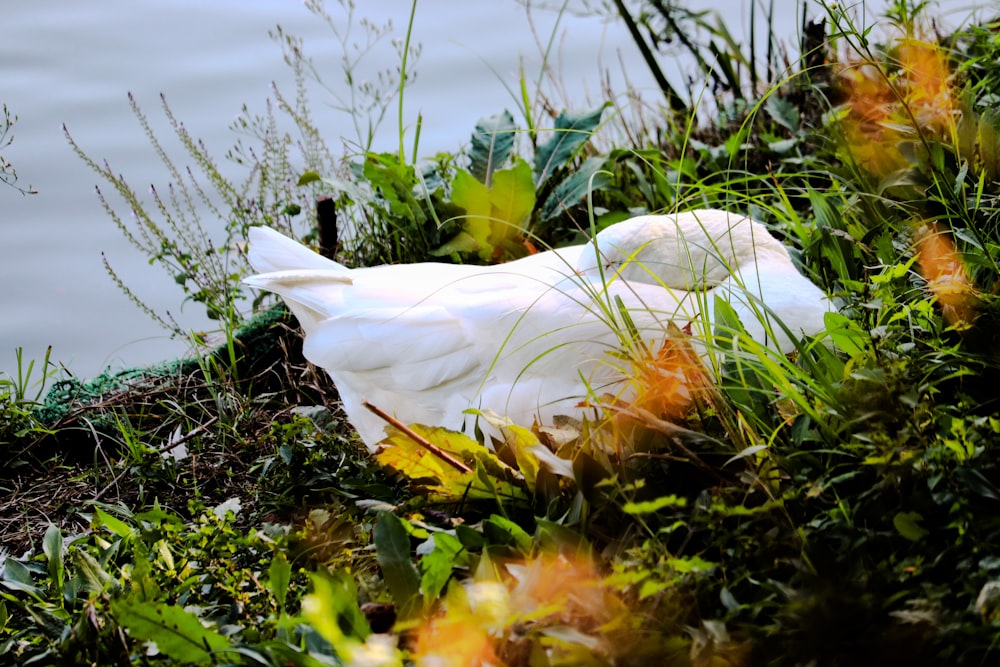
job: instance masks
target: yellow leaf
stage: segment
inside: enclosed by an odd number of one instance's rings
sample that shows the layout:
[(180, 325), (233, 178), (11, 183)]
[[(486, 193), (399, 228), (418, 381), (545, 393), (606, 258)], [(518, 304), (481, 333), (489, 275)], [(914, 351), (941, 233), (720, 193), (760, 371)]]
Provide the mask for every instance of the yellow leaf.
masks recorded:
[(452, 184), (452, 202), (466, 210), (466, 217), (463, 223), (463, 228), (476, 242), (478, 247), (477, 251), (480, 258), (485, 261), (492, 258), (494, 247), (490, 240), (492, 228), (491, 216), (492, 210), (489, 189), (470, 174), (462, 170), (458, 170)]
[(465, 466), (467, 470), (461, 470), (429, 450), (402, 431), (389, 427), (387, 438), (381, 442), (382, 448), (375, 454), (379, 463), (407, 477), (418, 490), (438, 499), (491, 498), (523, 500), (527, 497), (524, 488), (524, 478), (475, 440), (461, 433), (442, 428), (416, 424), (408, 426), (413, 432)]
[(489, 195), (493, 220), (490, 241), (495, 246), (502, 245), (504, 241), (520, 236), (525, 223), (534, 207), (535, 199), (535, 190), (530, 167), (525, 161), (519, 160), (512, 168), (495, 172), (493, 176), (493, 184)]

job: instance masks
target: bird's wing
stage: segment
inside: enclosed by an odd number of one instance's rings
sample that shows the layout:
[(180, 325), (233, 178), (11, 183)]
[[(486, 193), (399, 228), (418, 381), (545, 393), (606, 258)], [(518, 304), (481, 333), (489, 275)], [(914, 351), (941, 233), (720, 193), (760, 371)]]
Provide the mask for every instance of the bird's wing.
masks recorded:
[(471, 353), (475, 341), (460, 317), (437, 305), (421, 305), (404, 309), (374, 306), (342, 313), (318, 323), (305, 340), (303, 352), (309, 360), (333, 373), (346, 372), (371, 375), (383, 384), (411, 392), (426, 390), (474, 375), (481, 364), (480, 356)]

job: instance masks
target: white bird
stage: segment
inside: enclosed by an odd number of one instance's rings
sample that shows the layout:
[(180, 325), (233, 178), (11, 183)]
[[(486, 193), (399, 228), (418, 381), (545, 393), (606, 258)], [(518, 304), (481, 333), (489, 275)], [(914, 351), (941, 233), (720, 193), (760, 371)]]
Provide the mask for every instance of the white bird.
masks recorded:
[(785, 329), (795, 337), (820, 333), (829, 303), (824, 294), (796, 270), (785, 247), (755, 220), (713, 209), (678, 214), (641, 216), (615, 224), (596, 235), (594, 241), (492, 266), (421, 263), (349, 269), (272, 230), (261, 226), (250, 229), (248, 259), (258, 274), (244, 279), (249, 285), (281, 295), (305, 331), (304, 356), (331, 374), (352, 425), (372, 450), (385, 437), (383, 421), (364, 407), (366, 400), (403, 422), (471, 429), (472, 420), (462, 413), (470, 408), (490, 409), (520, 424), (549, 423), (555, 415), (583, 416), (582, 400), (607, 393), (629, 400), (629, 335), (621, 312), (624, 308), (642, 341), (653, 348), (666, 338), (668, 324), (692, 325), (703, 353), (713, 325), (716, 295), (730, 303), (750, 336), (774, 350), (789, 353), (795, 346)]

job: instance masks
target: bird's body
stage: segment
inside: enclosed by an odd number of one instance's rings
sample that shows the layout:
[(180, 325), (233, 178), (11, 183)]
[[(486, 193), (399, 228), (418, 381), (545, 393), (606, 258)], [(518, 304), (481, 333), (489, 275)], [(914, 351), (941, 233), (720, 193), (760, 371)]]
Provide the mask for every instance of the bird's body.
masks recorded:
[(628, 364), (619, 353), (630, 345), (620, 312), (624, 308), (643, 342), (663, 341), (668, 323), (712, 326), (716, 295), (730, 301), (751, 336), (785, 352), (792, 344), (780, 326), (767, 326), (759, 314), (766, 309), (795, 335), (819, 332), (827, 303), (822, 293), (794, 268), (786, 250), (758, 222), (719, 211), (699, 211), (675, 216), (645, 216), (619, 223), (598, 234), (594, 243), (537, 254), (505, 264), (488, 267), (431, 263), (348, 269), (267, 228), (251, 229), (249, 259), (259, 274), (246, 279), (249, 284), (282, 295), (305, 331), (304, 355), (329, 372), (340, 393), (347, 414), (369, 448), (384, 438), (384, 423), (362, 405), (367, 400), (402, 421), (460, 428), (469, 423), (462, 412), (470, 408), (489, 409), (525, 425), (561, 414), (580, 416), (582, 398), (608, 392), (628, 399)]

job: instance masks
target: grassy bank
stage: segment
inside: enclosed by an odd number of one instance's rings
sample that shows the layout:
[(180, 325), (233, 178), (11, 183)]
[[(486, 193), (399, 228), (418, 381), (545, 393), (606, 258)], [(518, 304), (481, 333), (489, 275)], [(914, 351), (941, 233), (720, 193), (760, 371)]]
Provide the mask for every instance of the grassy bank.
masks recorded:
[[(152, 211), (144, 208), (126, 180), (80, 152), (105, 182), (109, 212), (125, 234), (219, 322), (220, 336), (195, 340), (201, 354), (163, 367), (107, 374), (88, 382), (51, 376), (45, 359), (0, 382), (0, 436), (8, 461), (1, 478), (0, 538), (5, 556), (0, 591), (0, 661), (37, 664), (503, 665), (693, 665), (992, 664), (1000, 650), (1000, 420), (996, 297), (1000, 272), (1000, 49), (996, 20), (940, 35), (920, 9), (900, 1), (876, 32), (833, 9), (805, 34), (801, 59), (785, 63), (775, 37), (767, 56), (748, 56), (712, 19), (679, 11), (621, 14), (658, 68), (667, 39), (694, 54), (707, 87), (679, 92), (663, 76), (656, 100), (611, 94), (600, 107), (560, 109), (539, 87), (470, 128), (468, 150), (414, 163), (419, 138), (401, 131), (399, 152), (335, 157), (311, 119), (305, 84), (311, 71), (297, 39), (276, 34), (303, 85), (290, 98), (277, 94), (268, 116), (242, 116), (236, 125), (259, 143), (238, 145), (232, 154), (252, 168), (245, 184), (220, 180), (212, 158), (176, 124), (201, 177), (193, 182), (162, 153), (177, 183)], [(696, 370), (682, 373), (687, 387), (648, 385), (630, 419), (506, 427), (507, 442), (491, 451), (429, 427), (414, 427), (464, 461), (466, 471), (418, 458), (409, 437), (390, 430), (391, 449), (370, 457), (337, 408), (336, 387), (303, 359), (295, 322), (271, 301), (253, 303), (239, 285), (247, 226), (274, 225), (356, 265), (407, 261), (498, 262), (571, 242), (633, 214), (706, 207), (752, 214), (793, 250), (800, 268), (835, 300), (827, 332), (785, 358), (747, 340), (717, 340), (728, 351), (714, 384)], [(670, 332), (651, 369), (668, 373), (691, 367), (691, 355), (682, 332)], [(383, 105), (404, 96), (412, 59), (376, 94)], [(205, 201), (225, 228), (191, 215), (185, 201)], [(296, 138), (277, 132), (277, 116), (295, 121)], [(148, 312), (167, 328), (185, 332), (165, 314)]]

